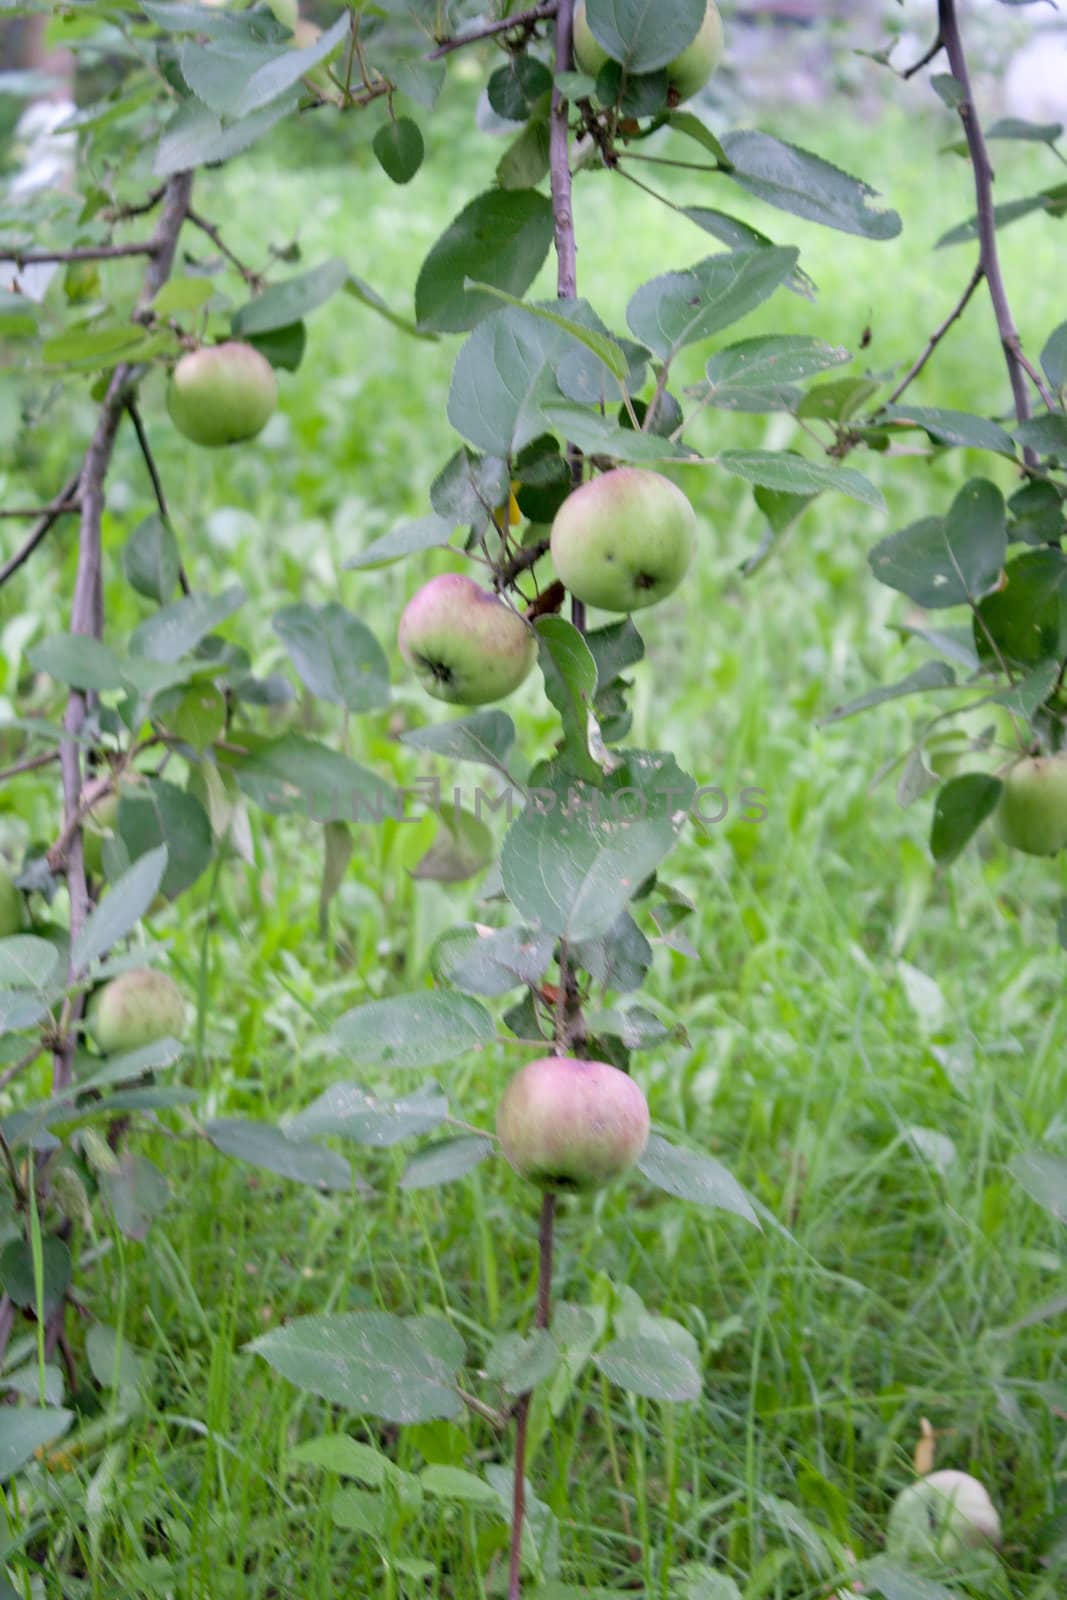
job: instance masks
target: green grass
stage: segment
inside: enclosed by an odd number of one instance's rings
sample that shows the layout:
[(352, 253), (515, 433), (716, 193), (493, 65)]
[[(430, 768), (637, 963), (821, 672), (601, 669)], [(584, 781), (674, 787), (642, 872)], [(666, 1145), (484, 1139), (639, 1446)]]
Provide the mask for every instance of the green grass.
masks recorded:
[[(928, 860), (929, 802), (902, 811), (877, 770), (905, 747), (915, 710), (900, 704), (835, 728), (816, 724), (835, 703), (917, 664), (890, 626), (904, 607), (870, 580), (865, 553), (882, 534), (942, 505), (986, 460), (948, 453), (933, 463), (854, 458), (886, 491), (889, 519), (834, 496), (819, 499), (755, 580), (737, 574), (761, 534), (748, 494), (737, 481), (687, 472), (704, 539), (692, 584), (647, 619), (648, 662), (636, 671), (634, 743), (670, 747), (701, 782), (766, 790), (767, 821), (688, 830), (664, 874), (693, 900), (694, 961), (659, 944), (648, 998), (688, 1036), (638, 1059), (657, 1125), (720, 1157), (768, 1210), (762, 1234), (630, 1184), (561, 1210), (556, 1293), (575, 1304), (609, 1304), (623, 1284), (693, 1333), (704, 1358), (704, 1401), (670, 1411), (605, 1388), (587, 1366), (558, 1418), (537, 1409), (533, 1489), (558, 1519), (561, 1578), (656, 1597), (678, 1594), (685, 1564), (703, 1562), (736, 1579), (747, 1600), (815, 1600), (836, 1572), (827, 1545), (874, 1555), (924, 1415), (942, 1435), (938, 1462), (978, 1472), (1004, 1513), (1004, 1559), (952, 1584), (953, 1593), (1053, 1600), (1065, 1570), (1046, 1565), (1042, 1530), (1064, 1497), (1063, 1232), (1010, 1177), (1011, 1157), (1036, 1145), (1063, 1148), (1064, 961), (1052, 934), (1063, 870), (982, 846), (945, 878)], [(47, 1597), (419, 1596), (466, 1600), (500, 1591), (504, 1523), (436, 1501), (389, 1510), (381, 1555), (364, 1532), (334, 1524), (348, 1492), (338, 1480), (289, 1460), (298, 1441), (336, 1428), (381, 1445), (406, 1469), (445, 1459), (474, 1470), (509, 1460), (510, 1442), (486, 1425), (382, 1430), (297, 1393), (243, 1347), (260, 1333), (304, 1312), (373, 1307), (452, 1318), (478, 1368), (496, 1332), (531, 1321), (535, 1202), (498, 1162), (438, 1194), (400, 1194), (401, 1153), (365, 1154), (373, 1196), (323, 1199), (218, 1157), (202, 1142), (148, 1137), (137, 1144), (167, 1169), (172, 1201), (142, 1247), (104, 1224), (78, 1285), (94, 1317), (121, 1325), (145, 1363), (137, 1401), (85, 1388), (86, 1429), (7, 1493), (10, 1538), (39, 1563)], [(340, 597), (389, 643), (401, 604), (433, 562), (344, 574), (342, 561), (402, 517), (423, 512), (430, 479), (455, 445), (443, 413), (455, 343), (413, 341), (346, 299), (314, 318), (304, 367), (282, 383), (282, 415), (256, 447), (195, 461), (167, 427), (157, 386), (145, 407), (196, 587), (244, 582), (251, 601), (228, 630), (266, 671), (284, 661), (268, 619), (279, 603)], [(474, 889), (415, 884), (406, 873), (426, 844), (421, 828), (363, 830), (324, 942), (317, 931), (319, 832), (288, 819), (259, 829), (255, 868), (230, 867), (154, 925), (199, 1016), (182, 1077), (200, 1093), (199, 1113), (276, 1118), (310, 1101), (344, 1069), (315, 1046), (331, 1018), (360, 1000), (425, 984), (432, 941), (459, 919), (499, 915)], [(873, 370), (909, 361), (965, 282), (970, 252), (929, 253), (938, 232), (970, 211), (965, 164), (932, 154), (952, 125), (893, 116), (860, 128), (838, 107), (831, 122), (762, 121), (870, 178), (905, 215), (901, 240), (878, 246), (792, 222), (689, 173), (662, 184), (677, 201), (719, 204), (802, 246), (817, 303), (781, 295), (742, 330), (807, 331), (854, 347), (869, 323)], [(336, 252), (405, 311), (420, 258), (457, 208), (490, 179), (495, 156), (461, 131), (468, 98), (457, 92), (415, 186), (395, 191), (349, 137), (311, 185), (279, 143), (249, 170), (207, 176), (197, 202), (251, 261), (294, 235), (308, 264)], [(613, 327), (641, 280), (707, 253), (707, 236), (604, 173), (580, 179), (577, 205), (581, 286)], [(913, 393), (926, 404), (1006, 408), (1007, 386), (988, 306), (976, 303)], [(1002, 236), (1025, 340), (1031, 351), (1062, 315), (1054, 225), (1033, 218)], [(11, 701), (21, 649), (63, 615), (74, 556), (67, 528), (21, 579), (1, 639)], [(138, 457), (124, 439), (106, 529), (109, 601), (120, 628), (143, 614), (117, 567), (122, 542), (149, 506)], [(398, 670), (394, 709), (349, 729), (353, 754), (408, 780), (417, 768), (392, 735), (428, 717), (427, 704)], [(48, 493), (89, 424), (86, 399), (48, 412), (19, 485)], [(463, 1116), (483, 1124), (518, 1053), (500, 1049), (438, 1073)], [(27, 781), (0, 823), (10, 845), (55, 832), (53, 789)], [(697, 444), (788, 443), (782, 422), (714, 414), (700, 423)], [(547, 749), (554, 723), (532, 682), (514, 702), (527, 750)], [(1000, 160), (1005, 193), (1049, 183), (1043, 153), (1019, 146)], [(403, 1575), (404, 1559), (431, 1563), (429, 1581)], [(314, 727), (336, 741), (340, 721), (323, 711)]]

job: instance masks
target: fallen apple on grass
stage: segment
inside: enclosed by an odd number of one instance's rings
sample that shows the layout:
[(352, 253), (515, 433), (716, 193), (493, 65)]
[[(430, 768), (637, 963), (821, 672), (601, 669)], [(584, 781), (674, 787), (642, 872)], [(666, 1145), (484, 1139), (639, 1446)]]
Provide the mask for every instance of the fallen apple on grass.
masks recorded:
[(649, 1138), (649, 1112), (644, 1094), (634, 1079), (607, 1063), (564, 1057), (548, 1057), (528, 1063), (509, 1082), (498, 1107), (497, 1130), (506, 1157), (515, 1170), (544, 1191), (587, 1193), (626, 1173), (640, 1158)]
[(946, 1563), (956, 1560), (966, 1551), (999, 1544), (1001, 1534), (1000, 1518), (983, 1484), (971, 1475), (951, 1468), (932, 1472), (905, 1488), (898, 1496), (891, 1510), (887, 1533), (887, 1547), (891, 1556), (901, 1560)]

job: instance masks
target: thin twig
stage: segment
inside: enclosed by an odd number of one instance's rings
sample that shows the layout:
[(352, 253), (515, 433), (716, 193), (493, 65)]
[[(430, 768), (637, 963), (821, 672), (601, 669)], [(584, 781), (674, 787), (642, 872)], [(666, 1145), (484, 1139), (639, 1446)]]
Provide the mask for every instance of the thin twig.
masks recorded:
[(497, 589), (512, 587), (517, 579), (535, 566), (538, 561), (548, 552), (551, 542), (547, 539), (542, 539), (520, 551), (498, 570), (495, 580)]
[(900, 73), (902, 79), (909, 80), (913, 77), (934, 59), (944, 47), (942, 36), (940, 30), (930, 47), (911, 66)]
[[(525, 1470), (528, 1424), (531, 1394), (528, 1390), (519, 1400), (516, 1410), (516, 1444), (509, 1571), (508, 1600), (521, 1600), (521, 1553), (522, 1531), (525, 1514)], [(551, 1309), (551, 1294), (556, 1196), (547, 1192), (543, 1197), (539, 1228), (539, 1259), (535, 1327), (540, 1330), (549, 1328)]]
[(1016, 417), (1021, 423), (1031, 416), (1030, 398), (1021, 356), (1021, 345), (1008, 298), (998, 253), (993, 190), (993, 171), (986, 143), (976, 110), (955, 0), (938, 0), (939, 37), (946, 51), (951, 72), (963, 94), (957, 108), (964, 131), (974, 174), (981, 265), (988, 285), (1014, 398)]
[(432, 61), (464, 48), (500, 34), (522, 29), (532, 31), (540, 21), (547, 20), (557, 14), (557, 0), (547, 0), (545, 3), (480, 26), (462, 35), (441, 41), (438, 46), (427, 58)]
[(924, 350), (888, 398), (886, 405), (893, 405), (921, 372), (949, 330), (961, 316), (984, 278), (984, 268), (979, 261), (966, 288), (953, 310), (930, 337)]
[(77, 507), (77, 502), (72, 503), (77, 493), (80, 481), (80, 474), (70, 480), (50, 507), (44, 510), (39, 521), (22, 545), (0, 568), (0, 588), (24, 564), (60, 518)]
[[(140, 449), (149, 475), (160, 516), (164, 524), (173, 532), (173, 525), (171, 521), (159, 472), (135, 398), (131, 395), (126, 402), (126, 409), (133, 425)], [(179, 584), (185, 597), (191, 593), (190, 583), (183, 564), (179, 558), (178, 573)]]
[(0, 771), (0, 784), (22, 774), (42, 768), (59, 760), (59, 753), (56, 749), (33, 757), (26, 758)]
[(166, 183), (160, 185), (147, 196), (144, 201), (131, 205), (120, 205), (108, 209), (101, 214), (108, 221), (120, 221), (147, 214), (156, 208), (166, 193)]
[(0, 509), (0, 519), (21, 520), (28, 520), (48, 515), (55, 511), (64, 514), (72, 513), (80, 509), (76, 500), (60, 506), (45, 506), (6, 508)]
[(262, 288), (264, 278), (240, 260), (225, 242), (216, 226), (197, 212), (190, 209), (187, 214), (188, 220), (209, 238), (223, 256), (235, 267), (249, 287), (256, 291)]
[(14, 262), (19, 269), (25, 266), (52, 263), (104, 260), (153, 255), (157, 247), (151, 242), (145, 243), (76, 247), (60, 250), (41, 250), (23, 251), (7, 249), (0, 243), (0, 257)]
[(3, 1090), (18, 1075), (41, 1056), (44, 1048), (42, 1042), (37, 1042), (34, 1047), (0, 1075), (0, 1090)]

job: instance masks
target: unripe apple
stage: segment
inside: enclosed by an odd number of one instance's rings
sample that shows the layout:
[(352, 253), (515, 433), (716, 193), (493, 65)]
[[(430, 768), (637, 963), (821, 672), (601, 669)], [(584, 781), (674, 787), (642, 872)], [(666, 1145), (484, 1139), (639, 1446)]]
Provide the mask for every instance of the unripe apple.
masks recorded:
[(496, 701), (511, 693), (527, 677), (537, 655), (536, 640), (530, 627), (517, 612), (462, 574), (445, 574), (432, 579), (415, 594), (403, 612), (398, 631), (399, 648), (429, 694), (445, 702), (473, 706)]
[(87, 1015), (87, 1030), (103, 1055), (124, 1053), (135, 1050), (164, 1038), (181, 1039), (186, 1021), (185, 1002), (178, 987), (167, 974), (148, 968), (127, 971), (107, 983), (92, 996)]
[(206, 346), (182, 356), (174, 369), (167, 389), (167, 407), (178, 431), (197, 444), (214, 448), (246, 440), (258, 435), (273, 413), (277, 402), (277, 384), (272, 366), (258, 350), (241, 341), (229, 341), (213, 346)]
[(953, 1562), (966, 1550), (999, 1543), (1001, 1535), (1000, 1518), (984, 1486), (974, 1477), (959, 1471), (947, 1469), (934, 1471), (903, 1490), (892, 1506), (887, 1533), (887, 1544), (890, 1555), (905, 1560)]
[(499, 1103), (496, 1126), (505, 1155), (515, 1170), (545, 1191), (586, 1193), (622, 1175), (640, 1159), (649, 1138), (649, 1112), (644, 1093), (633, 1079), (608, 1063), (550, 1056), (529, 1063), (511, 1079)]
[[(708, 0), (704, 18), (694, 40), (666, 67), (672, 102), (677, 103), (690, 99), (706, 84), (721, 61), (724, 48), (724, 37), (722, 19), (714, 0)], [(590, 76), (596, 77), (609, 59), (607, 52), (593, 34), (588, 22), (586, 0), (580, 0), (574, 12), (574, 51), (577, 65)]]
[(22, 931), (23, 924), (23, 906), (22, 897), (7, 869), (0, 867), (0, 938), (12, 937)]
[(1051, 857), (1067, 846), (1067, 751), (1048, 757), (1024, 757), (1004, 775), (1002, 791), (994, 817), (996, 831), (1005, 843), (1028, 854)]
[(686, 495), (666, 477), (644, 469), (623, 466), (591, 480), (569, 496), (557, 513), (552, 527), (551, 552), (558, 575), (573, 597), (604, 610), (627, 613), (653, 605), (674, 591), (685, 576), (692, 554), (696, 518)]

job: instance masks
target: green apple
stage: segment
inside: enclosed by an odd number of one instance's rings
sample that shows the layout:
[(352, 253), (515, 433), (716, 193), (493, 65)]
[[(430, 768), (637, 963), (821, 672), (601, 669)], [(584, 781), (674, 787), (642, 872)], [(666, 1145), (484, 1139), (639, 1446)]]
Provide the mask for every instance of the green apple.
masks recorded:
[(173, 422), (181, 433), (199, 445), (215, 448), (250, 439), (260, 432), (276, 409), (277, 385), (273, 369), (265, 357), (250, 345), (236, 340), (205, 347), (182, 355), (175, 367), (167, 389), (167, 406)]
[(610, 1064), (563, 1057), (549, 1057), (533, 1061), (520, 1070), (508, 1083), (497, 1110), (497, 1129), (504, 1153), (514, 1169), (541, 1189), (554, 1192), (586, 1192), (599, 1188), (629, 1170), (642, 1155), (649, 1137), (649, 1112), (644, 1093), (633, 1079)]
[(537, 655), (536, 639), (530, 627), (518, 613), (463, 574), (445, 574), (432, 579), (417, 592), (403, 612), (398, 631), (399, 648), (429, 694), (445, 702), (473, 706), (500, 700), (519, 686), (531, 670)]
[(644, 469), (623, 466), (590, 481), (570, 495), (557, 513), (552, 527), (551, 552), (558, 575), (573, 597), (604, 610), (627, 613), (653, 605), (677, 589), (688, 568), (694, 543), (695, 515), (686, 495), (666, 477)]
[(1055, 855), (1067, 845), (1067, 751), (1049, 757), (1027, 756), (1020, 760), (1004, 775), (1002, 792), (994, 816), (996, 831), (1005, 843), (1027, 854), (1043, 856)]
[(127, 971), (104, 985), (93, 996), (87, 1012), (87, 1030), (103, 1055), (120, 1054), (135, 1050), (164, 1038), (181, 1039), (186, 1021), (185, 1002), (178, 987), (168, 975), (149, 968)]
[(932, 1472), (903, 1490), (892, 1506), (887, 1531), (887, 1545), (890, 1555), (898, 1560), (942, 1563), (956, 1561), (964, 1551), (998, 1544), (1001, 1536), (1000, 1518), (984, 1486), (970, 1474), (947, 1469)]
[[(666, 67), (672, 102), (676, 104), (691, 98), (703, 88), (721, 62), (724, 48), (724, 36), (722, 20), (715, 0), (708, 0), (704, 18), (694, 40)], [(610, 58), (607, 52), (593, 34), (588, 21), (586, 0), (580, 0), (574, 12), (574, 47), (576, 63), (581, 70), (595, 78)]]
[(23, 925), (23, 904), (22, 897), (12, 878), (5, 868), (0, 867), (0, 938), (10, 937), (21, 932)]
[(1020, 751), (1020, 734), (1010, 713), (1001, 705), (989, 703), (950, 721), (926, 740), (924, 749), (927, 765), (936, 776), (945, 780), (971, 772), (994, 773), (1001, 769), (1011, 753)]

